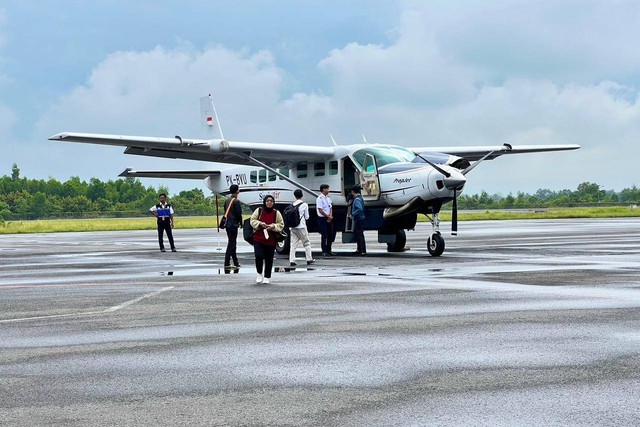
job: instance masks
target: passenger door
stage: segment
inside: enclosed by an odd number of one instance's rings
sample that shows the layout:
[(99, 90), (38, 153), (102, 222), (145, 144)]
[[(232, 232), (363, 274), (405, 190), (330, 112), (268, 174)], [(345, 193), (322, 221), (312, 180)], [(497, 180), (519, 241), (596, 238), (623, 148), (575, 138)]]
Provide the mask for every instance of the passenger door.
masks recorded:
[(375, 156), (371, 154), (366, 154), (361, 175), (362, 189), (362, 194), (364, 201), (377, 201), (380, 197), (380, 187), (377, 164)]

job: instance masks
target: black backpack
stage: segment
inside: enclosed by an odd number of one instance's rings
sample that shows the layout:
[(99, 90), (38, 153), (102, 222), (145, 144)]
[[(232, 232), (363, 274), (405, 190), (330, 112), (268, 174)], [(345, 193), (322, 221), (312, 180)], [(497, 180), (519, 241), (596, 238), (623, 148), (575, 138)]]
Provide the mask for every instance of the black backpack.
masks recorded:
[(285, 226), (291, 228), (298, 226), (300, 223), (301, 217), (299, 209), (300, 204), (296, 205), (292, 203), (285, 208), (283, 212), (283, 217)]
[[(253, 236), (254, 232), (253, 228), (250, 223), (250, 218), (248, 218), (244, 220), (243, 225), (243, 237), (246, 242), (252, 245), (253, 245)], [(258, 219), (259, 219), (262, 212), (262, 208), (258, 208)]]

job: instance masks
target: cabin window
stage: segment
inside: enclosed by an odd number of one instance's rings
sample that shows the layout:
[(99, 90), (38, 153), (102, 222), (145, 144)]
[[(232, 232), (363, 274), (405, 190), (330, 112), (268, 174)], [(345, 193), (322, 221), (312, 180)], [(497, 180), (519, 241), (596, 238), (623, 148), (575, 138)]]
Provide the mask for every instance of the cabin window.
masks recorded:
[(257, 171), (251, 171), (250, 174), (250, 182), (253, 183), (257, 183)]
[(275, 181), (277, 176), (274, 172), (270, 171), (268, 173), (268, 180), (271, 181)]
[(263, 169), (259, 171), (259, 182), (262, 183), (266, 182), (266, 170)]
[(329, 175), (337, 175), (338, 173), (338, 161), (330, 161), (329, 164)]
[(324, 176), (325, 174), (325, 163), (323, 162), (319, 162), (314, 164), (314, 176)]
[(298, 164), (296, 170), (297, 174), (297, 178), (306, 178), (307, 176), (307, 164), (305, 163), (301, 164)]
[(287, 177), (289, 177), (289, 169), (287, 168), (280, 168), (279, 171), (281, 174)]

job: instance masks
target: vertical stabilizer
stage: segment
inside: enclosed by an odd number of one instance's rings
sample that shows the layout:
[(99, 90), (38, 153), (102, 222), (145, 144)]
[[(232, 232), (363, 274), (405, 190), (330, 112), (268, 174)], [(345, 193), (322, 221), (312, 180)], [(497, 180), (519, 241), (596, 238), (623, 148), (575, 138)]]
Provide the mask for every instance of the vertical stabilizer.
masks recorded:
[(224, 139), (223, 133), (218, 119), (217, 113), (214, 106), (211, 93), (207, 96), (200, 98), (201, 110), (201, 123), (206, 127), (207, 131), (207, 137), (214, 139)]

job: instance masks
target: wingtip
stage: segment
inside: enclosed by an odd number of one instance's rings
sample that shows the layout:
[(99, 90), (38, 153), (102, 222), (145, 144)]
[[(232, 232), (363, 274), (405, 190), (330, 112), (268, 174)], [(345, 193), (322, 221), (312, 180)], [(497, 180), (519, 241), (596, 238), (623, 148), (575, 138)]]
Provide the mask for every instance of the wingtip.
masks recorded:
[(47, 138), (50, 140), (55, 141), (65, 139), (63, 138), (67, 135), (64, 133), (59, 133)]
[(132, 168), (126, 168), (122, 173), (117, 176), (122, 177), (127, 177), (131, 176), (129, 174), (132, 170)]

